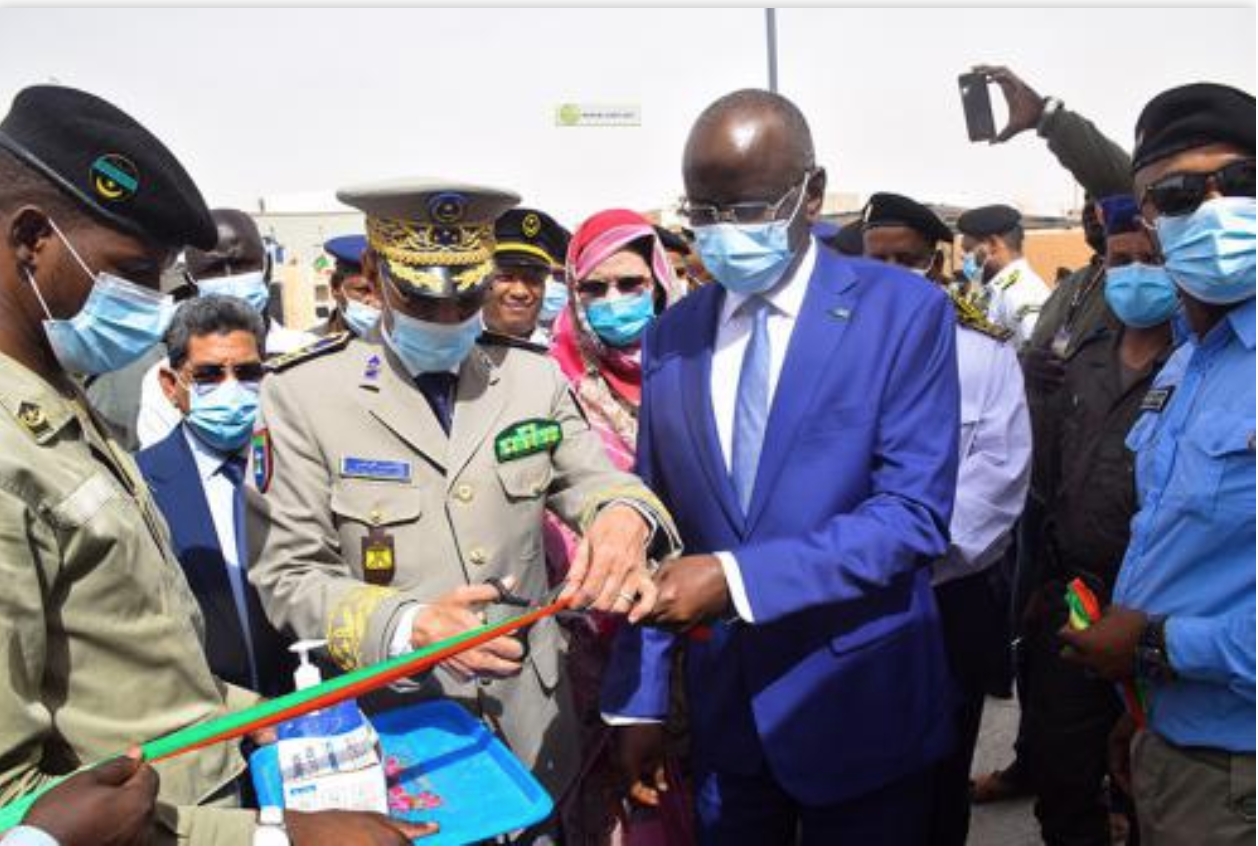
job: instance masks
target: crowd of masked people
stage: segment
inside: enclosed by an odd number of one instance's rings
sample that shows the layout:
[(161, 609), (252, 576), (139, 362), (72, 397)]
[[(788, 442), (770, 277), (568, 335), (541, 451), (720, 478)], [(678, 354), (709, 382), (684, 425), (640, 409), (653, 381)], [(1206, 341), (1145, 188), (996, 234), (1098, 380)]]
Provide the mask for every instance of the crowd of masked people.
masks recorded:
[[(245, 758), (263, 735), (159, 764), (144, 763), (134, 744), (292, 690), (294, 639), (325, 639), (327, 672), (356, 670), (474, 629), (498, 608), (564, 601), (568, 612), (448, 658), (424, 676), (363, 697), (367, 713), (442, 696), (482, 718), (551, 793), (556, 811), (512, 844), (965, 844), (972, 805), (1029, 795), (1046, 844), (1245, 844), (1255, 837), (1255, 275), (1254, 96), (1227, 86), (1197, 82), (1161, 92), (1141, 108), (1132, 139), (1112, 140), (1054, 96), (1042, 97), (1006, 67), (980, 67), (1010, 106), (999, 144), (1033, 131), (1084, 190), (1083, 232), (1093, 257), (1050, 288), (1025, 259), (1022, 215), (998, 202), (945, 221), (921, 199), (882, 190), (838, 233), (817, 226), (828, 181), (804, 116), (787, 97), (752, 89), (724, 95), (698, 114), (680, 156), (685, 190), (676, 231), (623, 208), (597, 211), (571, 230), (508, 190), (451, 181), (400, 179), (339, 190), (367, 232), (328, 240), (334, 311), (302, 332), (273, 317), (272, 261), (255, 221), (241, 210), (210, 209), (174, 155), (136, 119), (89, 93), (52, 85), (21, 91), (0, 132), (0, 579), (0, 647), (0, 801), (8, 802), (99, 760), (42, 795), (3, 846), (158, 843), (398, 844), (433, 834), (436, 827), (362, 812), (260, 813)], [(1017, 694), (1021, 718), (1009, 765), (971, 780), (985, 697)]]

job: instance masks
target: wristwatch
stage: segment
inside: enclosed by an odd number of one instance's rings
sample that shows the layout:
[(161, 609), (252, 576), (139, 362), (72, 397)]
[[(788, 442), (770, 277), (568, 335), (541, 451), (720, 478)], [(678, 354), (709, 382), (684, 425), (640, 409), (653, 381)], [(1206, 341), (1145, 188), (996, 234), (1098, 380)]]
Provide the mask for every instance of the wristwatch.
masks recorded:
[(1166, 615), (1150, 615), (1138, 641), (1136, 652), (1136, 673), (1139, 678), (1154, 683), (1166, 683), (1175, 680), (1175, 673), (1171, 665), (1167, 648), (1165, 632)]
[(1063, 105), (1062, 101), (1055, 97), (1050, 96), (1044, 98), (1041, 114), (1036, 126), (1036, 132), (1041, 137), (1045, 137), (1056, 115)]
[(264, 806), (258, 811), (257, 825), (253, 837), (252, 846), (291, 846), (291, 842), (288, 836), (285, 824), (284, 810), (277, 806)]

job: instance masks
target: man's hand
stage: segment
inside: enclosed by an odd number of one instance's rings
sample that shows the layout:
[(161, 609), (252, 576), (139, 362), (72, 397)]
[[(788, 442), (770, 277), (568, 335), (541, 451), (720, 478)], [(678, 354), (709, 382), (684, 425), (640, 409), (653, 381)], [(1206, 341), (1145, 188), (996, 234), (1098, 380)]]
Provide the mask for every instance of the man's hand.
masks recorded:
[(990, 143), (1003, 143), (1024, 131), (1037, 127), (1043, 112), (1043, 99), (1028, 85), (1008, 69), (1002, 66), (979, 65), (973, 68), (974, 72), (983, 74), (998, 83), (1005, 97), (1009, 115), (1007, 124)]
[(1136, 729), (1135, 721), (1129, 713), (1124, 713), (1110, 732), (1108, 739), (1108, 763), (1110, 776), (1125, 794), (1132, 797), (1131, 780), (1131, 745)]
[(715, 555), (697, 555), (678, 558), (664, 564), (655, 576), (659, 594), (654, 611), (644, 617), (643, 622), (649, 625), (680, 631), (684, 631), (726, 613), (730, 604), (729, 588), (720, 561)]
[(34, 803), (22, 822), (48, 833), (62, 846), (137, 846), (149, 843), (159, 779), (155, 771), (142, 761), (140, 750), (135, 747), (125, 755), (73, 776), (49, 791)]
[(652, 529), (634, 508), (624, 505), (610, 505), (600, 511), (581, 542), (571, 566), (561, 598), (572, 597), (572, 608), (618, 613), (627, 613), (630, 621), (636, 623), (649, 613), (655, 604), (657, 591), (646, 564), (646, 546)]
[(1046, 393), (1054, 391), (1064, 384), (1065, 376), (1065, 362), (1050, 349), (1039, 347), (1028, 347), (1019, 354), (1025, 381), (1028, 385)]
[(665, 774), (664, 763), (665, 734), (661, 723), (643, 723), (615, 727), (616, 756), (627, 786), (627, 795), (631, 802), (648, 807), (658, 807), (661, 793), (669, 789)]
[(286, 811), (285, 824), (293, 846), (409, 846), (412, 840), (434, 834), (439, 829), (435, 823), (411, 823), (374, 813), (338, 811), (326, 811), (315, 813)]
[[(459, 587), (419, 610), (414, 618), (411, 641), (413, 648), (421, 649), (435, 642), (460, 634), (485, 624), (479, 613), (484, 606), (498, 600), (498, 589), (489, 583)], [(522, 643), (514, 637), (504, 636), (446, 660), (439, 664), (464, 682), (479, 676), (504, 678), (516, 675), (521, 671), (524, 652)], [(509, 577), (502, 582), (510, 589), (513, 580)]]
[(1099, 620), (1086, 630), (1076, 631), (1065, 625), (1057, 634), (1067, 645), (1061, 654), (1065, 660), (1085, 666), (1103, 678), (1116, 682), (1128, 680), (1134, 676), (1137, 647), (1147, 621), (1146, 615), (1142, 612), (1111, 605)]

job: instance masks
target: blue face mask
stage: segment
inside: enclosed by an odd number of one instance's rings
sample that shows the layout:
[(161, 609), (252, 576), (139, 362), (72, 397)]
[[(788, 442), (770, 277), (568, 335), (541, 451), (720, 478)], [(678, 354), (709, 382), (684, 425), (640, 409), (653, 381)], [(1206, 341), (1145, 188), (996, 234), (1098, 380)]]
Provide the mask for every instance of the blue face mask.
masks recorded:
[(174, 298), (107, 273), (93, 274), (56, 225), (50, 220), (53, 229), (83, 270), (94, 282), (91, 292), (78, 313), (70, 319), (54, 319), (43, 298), (33, 275), (24, 269), (28, 281), (47, 316), (43, 326), (51, 348), (60, 365), (68, 372), (84, 375), (96, 375), (121, 369), (140, 358), (160, 340), (169, 325), (175, 310)]
[(628, 346), (638, 341), (649, 323), (655, 317), (652, 293), (645, 292), (635, 296), (612, 299), (605, 298), (589, 304), (585, 309), (586, 317), (591, 327), (601, 340), (610, 346), (616, 348)]
[(1107, 270), (1104, 293), (1106, 301), (1122, 323), (1133, 328), (1145, 328), (1159, 325), (1170, 319), (1178, 307), (1178, 299), (1174, 284), (1164, 267), (1134, 263)]
[(353, 299), (347, 298), (342, 314), (345, 324), (359, 337), (365, 337), (374, 329), (380, 318), (381, 313), (379, 309), (365, 304)]
[(464, 322), (456, 324), (445, 324), (419, 320), (401, 313), (394, 308), (392, 312), (392, 329), (382, 323), (384, 339), (403, 362), (412, 377), (425, 373), (448, 372), (455, 370), (471, 351), (483, 328), (479, 312)]
[(223, 453), (232, 453), (242, 448), (250, 439), (257, 414), (259, 384), (255, 382), (244, 383), (231, 379), (202, 392), (196, 385), (190, 387), (190, 405), (188, 414), (185, 419), (197, 437), (214, 449)]
[(974, 253), (966, 253), (963, 258), (962, 269), (962, 273), (966, 279), (972, 282), (976, 282), (980, 281), (982, 272), (982, 265), (980, 265)]
[(546, 323), (552, 322), (566, 306), (569, 300), (569, 291), (567, 285), (554, 279), (547, 279), (545, 283), (545, 291), (541, 308), (539, 314), (539, 322)]
[(1254, 298), (1255, 291), (1255, 197), (1219, 197), (1204, 202), (1191, 214), (1173, 217), (1164, 215), (1158, 218), (1155, 225), (1167, 269), (1177, 285), (1196, 300), (1213, 304), (1231, 304)]
[(262, 270), (195, 281), (199, 294), (210, 294), (234, 297), (246, 301), (259, 315), (264, 313), (269, 301), (269, 288)]
[(795, 255), (789, 244), (789, 230), (805, 201), (807, 181), (805, 177), (794, 210), (788, 219), (756, 224), (719, 223), (694, 228), (695, 244), (704, 265), (723, 287), (731, 293), (747, 295), (762, 293), (771, 289), (780, 281)]

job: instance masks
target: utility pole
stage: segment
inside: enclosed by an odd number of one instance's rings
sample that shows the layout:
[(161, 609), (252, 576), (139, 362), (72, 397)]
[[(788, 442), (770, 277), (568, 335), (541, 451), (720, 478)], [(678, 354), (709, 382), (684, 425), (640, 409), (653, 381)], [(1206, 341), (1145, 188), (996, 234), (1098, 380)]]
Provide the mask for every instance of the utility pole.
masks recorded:
[(766, 26), (768, 70), (769, 90), (774, 93), (778, 93), (777, 53), (776, 9), (766, 8)]

